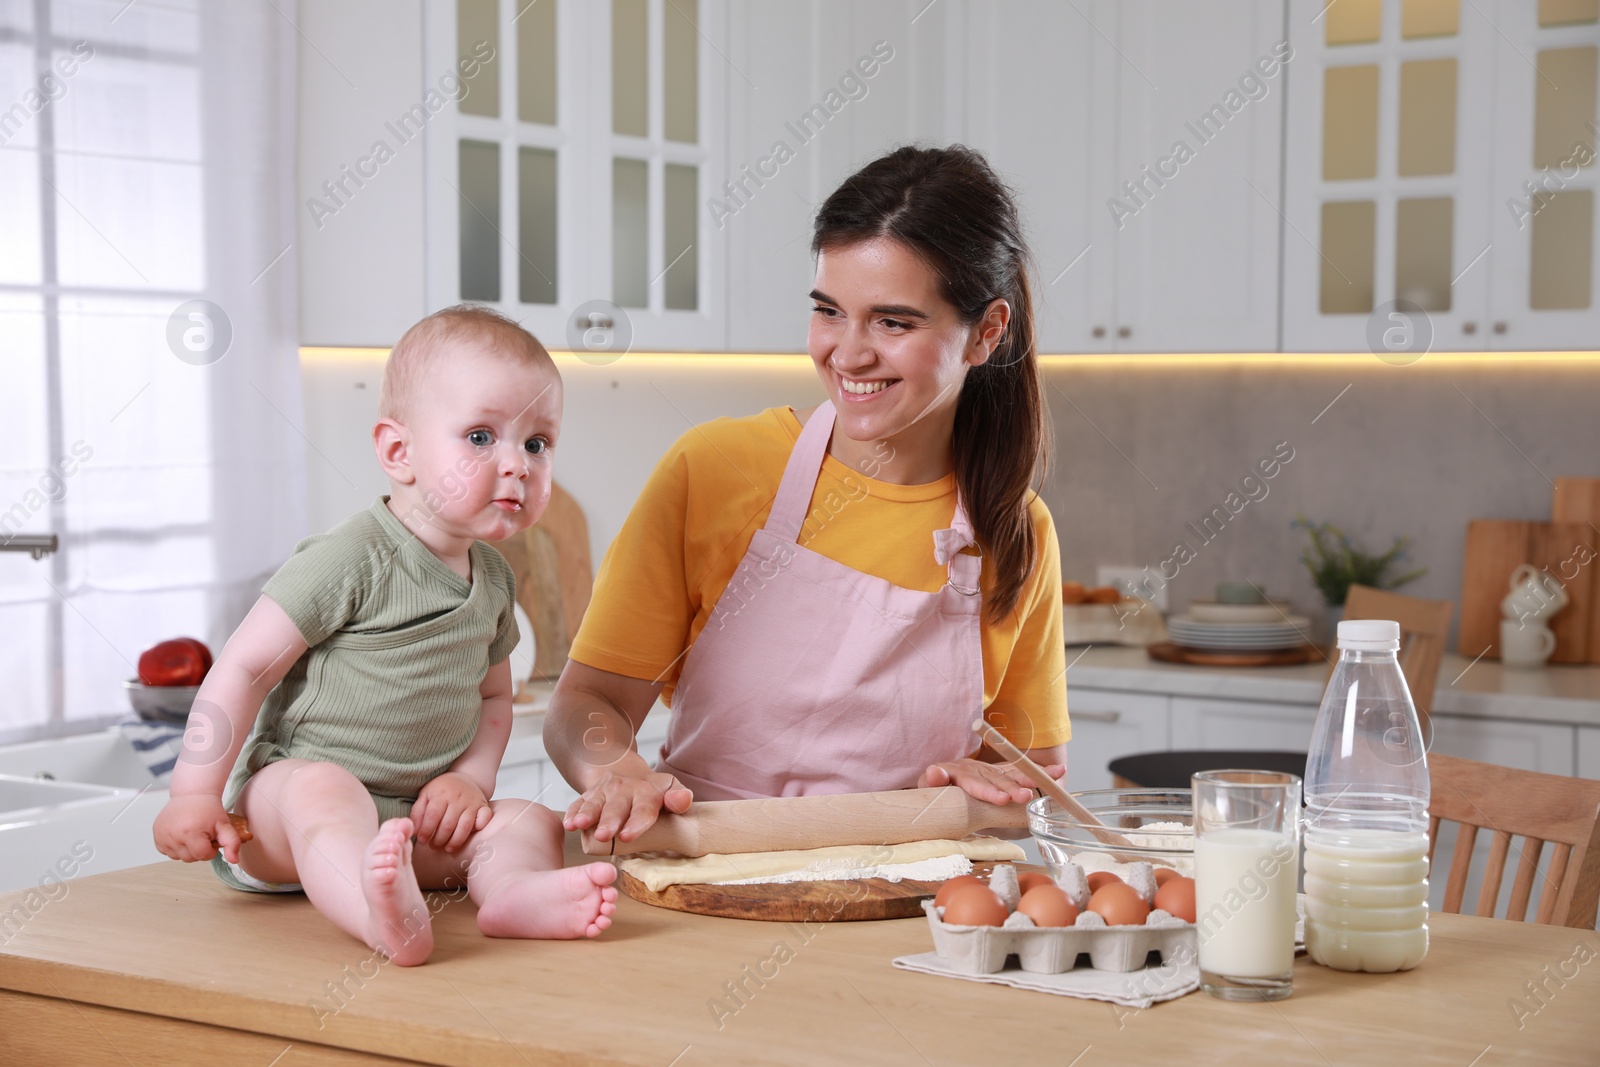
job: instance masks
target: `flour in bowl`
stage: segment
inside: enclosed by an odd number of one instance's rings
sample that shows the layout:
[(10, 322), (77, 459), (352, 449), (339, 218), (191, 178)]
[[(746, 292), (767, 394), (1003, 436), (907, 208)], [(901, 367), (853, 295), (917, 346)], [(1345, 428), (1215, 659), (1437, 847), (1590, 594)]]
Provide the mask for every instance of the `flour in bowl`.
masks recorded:
[[(1192, 850), (1194, 842), (1191, 828), (1179, 822), (1155, 822), (1146, 824), (1136, 831), (1118, 830), (1132, 845), (1143, 848), (1170, 850), (1181, 854), (1153, 859), (1156, 864), (1170, 866), (1186, 876), (1193, 876)], [(1125, 881), (1130, 865), (1119, 863), (1107, 852), (1093, 850), (1074, 853), (1073, 858), (1087, 873), (1106, 871)]]
[[(1192, 851), (1194, 841), (1192, 828), (1182, 823), (1173, 821), (1149, 823), (1143, 825), (1137, 832), (1123, 832), (1123, 836), (1132, 844), (1140, 847), (1184, 851)], [(1157, 833), (1152, 831), (1168, 831), (1165, 833)]]

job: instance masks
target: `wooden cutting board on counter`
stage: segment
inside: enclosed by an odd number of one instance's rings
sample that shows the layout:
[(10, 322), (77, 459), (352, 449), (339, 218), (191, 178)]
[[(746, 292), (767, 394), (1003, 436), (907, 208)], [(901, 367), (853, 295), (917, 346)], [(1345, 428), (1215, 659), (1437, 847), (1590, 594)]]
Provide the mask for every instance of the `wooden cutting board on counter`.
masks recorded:
[[(1553, 494), (1552, 521), (1559, 523), (1578, 523), (1587, 526), (1592, 536), (1600, 536), (1600, 478), (1557, 477)], [(1588, 662), (1600, 664), (1600, 574), (1593, 579), (1595, 592), (1594, 601), (1590, 616), (1588, 641), (1589, 645)], [(1600, 566), (1600, 561), (1596, 561), (1590, 566)]]
[(592, 592), (593, 576), (586, 517), (575, 499), (558, 484), (552, 483), (550, 499), (540, 520), (527, 530), (495, 545), (513, 570), (518, 604), (527, 615), (535, 637), (534, 662), (528, 679), (518, 681), (519, 696), (528, 683), (559, 678)]
[[(658, 892), (621, 870), (617, 884), (631, 899), (670, 910), (732, 918), (786, 922), (863, 921), (923, 916), (921, 902), (934, 896), (942, 883), (907, 880), (868, 879), (848, 881), (816, 881), (738, 885), (692, 884), (672, 885)], [(986, 881), (997, 862), (983, 861), (973, 863), (973, 873)], [(1018, 873), (1043, 868), (1017, 863)]]
[(1544, 522), (1480, 519), (1469, 522), (1464, 558), (1458, 652), (1465, 657), (1500, 657), (1499, 628), (1503, 617), (1501, 603), (1510, 592), (1510, 573), (1526, 562), (1561, 579), (1571, 602), (1547, 621), (1557, 641), (1550, 663), (1590, 663), (1600, 594), (1596, 578), (1600, 563), (1600, 533), (1586, 522)]
[(1232, 651), (1189, 648), (1170, 642), (1160, 642), (1146, 646), (1147, 655), (1154, 660), (1190, 665), (1228, 667), (1263, 667), (1300, 665), (1329, 657), (1316, 646), (1308, 643), (1294, 648), (1263, 651)]

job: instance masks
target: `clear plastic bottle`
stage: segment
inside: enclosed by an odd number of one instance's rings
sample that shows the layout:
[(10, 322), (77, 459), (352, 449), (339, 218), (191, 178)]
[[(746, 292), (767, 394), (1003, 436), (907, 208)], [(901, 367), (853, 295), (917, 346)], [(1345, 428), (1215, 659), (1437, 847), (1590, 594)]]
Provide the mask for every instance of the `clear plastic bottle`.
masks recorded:
[(1307, 899), (1306, 946), (1313, 961), (1346, 971), (1389, 972), (1417, 967), (1428, 951), (1427, 894), (1429, 777), (1418, 717), (1397, 658), (1400, 630), (1394, 621), (1352, 620), (1337, 625), (1340, 656), (1319, 709), (1304, 780), (1306, 802), (1304, 886)]

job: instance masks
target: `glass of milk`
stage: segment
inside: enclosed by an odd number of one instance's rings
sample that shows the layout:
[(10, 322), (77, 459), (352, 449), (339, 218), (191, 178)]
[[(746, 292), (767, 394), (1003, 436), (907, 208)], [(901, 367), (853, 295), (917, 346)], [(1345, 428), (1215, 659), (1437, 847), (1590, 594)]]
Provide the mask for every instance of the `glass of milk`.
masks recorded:
[(1278, 1000), (1291, 995), (1295, 937), (1302, 779), (1292, 774), (1250, 770), (1219, 770), (1196, 773), (1192, 779), (1194, 818), (1197, 934), (1202, 989), (1225, 1000)]

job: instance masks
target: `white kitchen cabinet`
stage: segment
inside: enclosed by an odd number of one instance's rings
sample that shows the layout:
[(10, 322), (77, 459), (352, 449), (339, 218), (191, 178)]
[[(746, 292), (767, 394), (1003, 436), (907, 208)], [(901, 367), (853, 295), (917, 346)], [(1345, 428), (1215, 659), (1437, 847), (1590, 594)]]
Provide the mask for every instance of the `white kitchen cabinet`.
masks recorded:
[(550, 766), (540, 736), (536, 735), (510, 738), (497, 775), (495, 793), (495, 799), (516, 798), (545, 802), (543, 794), (545, 772)]
[[(310, 346), (388, 346), (426, 312), (425, 149), (419, 136), (403, 142), (387, 126), (419, 102), (424, 92), (421, 0), (349, 0), (338, 4), (299, 4), (297, 27), (302, 39), (338, 52), (337, 65), (312, 48), (300, 48), (296, 107), (297, 191), (293, 206), (299, 225), (293, 255), (299, 266), (299, 344)], [(379, 141), (391, 155), (375, 171), (371, 161)], [(360, 49), (333, 49), (334, 42), (361, 41)], [(364, 158), (371, 173), (360, 177)]]
[(979, 150), (1016, 194), (1037, 267), (1035, 307), (1038, 347), (1043, 352), (1104, 352), (1114, 350), (1116, 266), (1112, 224), (1104, 201), (1115, 182), (1116, 106), (1115, 10), (1102, 1), (1070, 5), (1048, 0), (1029, 0), (1013, 4), (965, 4), (952, 6), (948, 15), (963, 55), (948, 67), (953, 76), (965, 78), (960, 113), (953, 116), (949, 137)]
[[(1278, 345), (1278, 201), (1283, 81), (1278, 63), (1248, 101), (1239, 84), (1283, 37), (1283, 8), (1279, 0), (1236, 0), (1199, 7), (1131, 0), (1127, 2), (968, 4), (963, 17), (965, 109), (950, 135), (981, 150), (1018, 193), (1037, 265), (1038, 346), (1044, 352), (1271, 351)], [(1214, 104), (1223, 110), (1203, 131), (1197, 125)]]
[[(815, 208), (851, 171), (902, 142), (963, 143), (981, 151), (1017, 196), (1034, 256), (1038, 345), (1045, 352), (1273, 350), (1277, 345), (1278, 215), (1282, 77), (1265, 78), (1258, 98), (1231, 114), (1223, 103), (1283, 35), (1279, 0), (1228, 0), (1223, 10), (1175, 8), (1149, 0), (1127, 3), (1022, 0), (1004, 5), (966, 2), (846, 4), (836, 0), (733, 7), (730, 61), (751, 73), (758, 90), (731, 79), (729, 177), (743, 186), (722, 220), (729, 234), (730, 342), (735, 351), (795, 350), (803, 346), (812, 266), (807, 250)], [(863, 86), (865, 94), (848, 102), (814, 133), (796, 125), (873, 48), (894, 53)], [(1228, 118), (1204, 145), (1185, 128), (1215, 103)], [(1167, 179), (1149, 177), (1182, 139), (1194, 154)], [(795, 153), (792, 162), (772, 164), (780, 143)], [(1144, 182), (1144, 195), (1129, 194), (1123, 182)]]
[(1283, 4), (1277, 0), (1236, 0), (1192, 6), (1153, 0), (1126, 0), (1116, 5), (1116, 170), (1106, 188), (1090, 186), (1095, 211), (1107, 218), (1115, 267), (1114, 348), (1119, 351), (1164, 352), (1275, 351), (1278, 347), (1279, 256), (1283, 109), (1288, 71)]
[(1171, 703), (1172, 727), (1172, 749), (1195, 749), (1304, 751), (1309, 748), (1317, 707), (1305, 705), (1173, 696)]
[(1574, 727), (1551, 724), (1501, 721), (1436, 714), (1433, 718), (1433, 735), (1429, 751), (1516, 768), (1570, 776), (1576, 772)]
[(1068, 702), (1072, 736), (1067, 748), (1069, 789), (1074, 792), (1111, 788), (1113, 780), (1107, 765), (1121, 756), (1170, 748), (1170, 726), (1167, 697), (1154, 695), (1069, 687)]
[(1592, 727), (1578, 727), (1577, 731), (1576, 774), (1580, 777), (1600, 780), (1600, 728)]
[(707, 209), (716, 232), (727, 241), (728, 337), (734, 352), (805, 351), (814, 267), (809, 248), (814, 214), (824, 199), (850, 174), (894, 146), (920, 139), (930, 144), (947, 142), (947, 103), (961, 83), (961, 65), (948, 54), (961, 43), (950, 31), (950, 13), (936, 7), (918, 19), (921, 4), (900, 0), (854, 3), (843, 0), (807, 0), (780, 4), (733, 3), (728, 10), (727, 182), (711, 191)]

